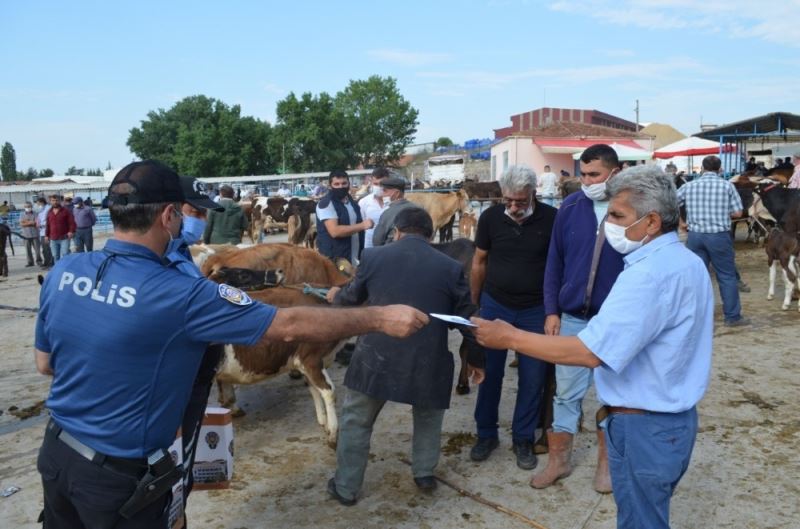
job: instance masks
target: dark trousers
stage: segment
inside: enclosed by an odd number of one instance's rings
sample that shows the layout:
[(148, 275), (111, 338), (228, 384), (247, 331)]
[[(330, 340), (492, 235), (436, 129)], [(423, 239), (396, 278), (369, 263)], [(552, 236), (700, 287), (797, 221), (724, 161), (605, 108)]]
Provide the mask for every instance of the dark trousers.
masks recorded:
[(77, 228), (75, 233), (73, 236), (73, 241), (76, 253), (80, 253), (85, 251), (89, 252), (93, 251), (93, 231), (91, 226), (86, 228)]
[[(539, 417), (547, 363), (525, 355), (520, 354), (518, 369), (518, 389), (512, 424), (512, 436), (514, 442), (532, 442)], [(478, 438), (498, 437), (498, 410), (502, 392), (502, 385), (508, 350), (496, 350), (486, 348), (485, 379), (479, 388), (474, 417), (477, 424)], [(481, 296), (481, 317), (488, 320), (501, 319), (521, 329), (532, 332), (543, 333), (544, 321), (544, 309), (542, 305), (530, 308), (517, 310), (503, 306), (485, 292)]]
[(25, 245), (27, 257), (27, 264), (32, 266), (34, 263), (34, 257), (35, 259), (35, 263), (40, 265), (43, 263), (41, 254), (40, 249), (40, 241), (37, 235), (37, 237), (30, 239), (25, 239)]
[(182, 420), (182, 438), (183, 442), (185, 475), (184, 484), (184, 499), (186, 500), (193, 486), (193, 477), (192, 472), (200, 430), (210, 392), (224, 349), (224, 344), (211, 344), (207, 348), (200, 365), (192, 390), (191, 396)]
[(168, 509), (172, 495), (166, 494), (137, 513), (133, 519), (127, 520), (118, 514), (119, 509), (133, 493), (137, 482), (137, 476), (114, 471), (91, 462), (58, 439), (48, 427), (38, 456), (37, 467), (41, 475), (44, 495), (43, 529), (166, 529), (168, 525)]

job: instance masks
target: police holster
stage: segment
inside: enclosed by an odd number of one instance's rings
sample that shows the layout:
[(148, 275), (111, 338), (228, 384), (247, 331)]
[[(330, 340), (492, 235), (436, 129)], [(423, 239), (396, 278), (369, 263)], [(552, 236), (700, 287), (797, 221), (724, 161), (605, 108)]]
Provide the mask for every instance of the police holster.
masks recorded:
[(176, 465), (167, 450), (161, 449), (148, 457), (148, 471), (139, 481), (133, 494), (120, 509), (119, 514), (126, 519), (130, 519), (137, 513), (169, 492), (176, 483), (182, 478), (183, 470), (181, 465)]

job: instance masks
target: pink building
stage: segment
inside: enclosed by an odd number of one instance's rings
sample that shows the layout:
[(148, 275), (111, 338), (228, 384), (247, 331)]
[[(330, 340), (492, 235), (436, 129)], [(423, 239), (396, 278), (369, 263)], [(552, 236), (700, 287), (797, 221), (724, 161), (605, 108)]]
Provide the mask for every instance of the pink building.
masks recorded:
[(545, 165), (549, 165), (552, 171), (558, 174), (563, 170), (575, 176), (578, 164), (571, 156), (596, 143), (610, 144), (615, 143), (648, 151), (653, 151), (653, 137), (639, 134), (634, 132), (620, 129), (574, 123), (559, 122), (538, 129), (519, 132), (505, 137), (491, 147), (491, 177), (495, 181), (509, 165), (527, 165), (538, 173), (542, 172)]

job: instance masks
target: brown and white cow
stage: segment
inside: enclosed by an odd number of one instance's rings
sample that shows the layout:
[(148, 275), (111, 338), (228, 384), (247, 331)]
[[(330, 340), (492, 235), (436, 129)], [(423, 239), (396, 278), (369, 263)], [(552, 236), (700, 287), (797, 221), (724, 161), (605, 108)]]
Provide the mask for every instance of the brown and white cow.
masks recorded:
[[(326, 370), (336, 352), (345, 342), (308, 343), (271, 341), (263, 339), (253, 346), (225, 344), (223, 357), (216, 375), (221, 405), (230, 408), (236, 417), (244, 414), (236, 404), (234, 384), (254, 384), (292, 370), (296, 370), (306, 377), (315, 408), (318, 423), (324, 428), (328, 444), (335, 448), (338, 430), (338, 420), (336, 415), (334, 386)], [(248, 292), (253, 299), (281, 308), (325, 304), (320, 298), (305, 294), (295, 288), (275, 287), (270, 289)]]
[[(771, 301), (774, 297), (777, 269), (779, 264), (781, 265), (784, 284), (784, 299), (782, 305), (782, 310), (788, 310), (791, 304), (792, 294), (795, 289), (800, 290), (800, 272), (797, 261), (800, 257), (800, 242), (798, 233), (787, 233), (775, 227), (770, 233), (765, 244), (765, 250), (767, 254), (769, 269), (769, 287), (767, 299)], [(800, 312), (800, 301), (798, 301), (798, 309)]]

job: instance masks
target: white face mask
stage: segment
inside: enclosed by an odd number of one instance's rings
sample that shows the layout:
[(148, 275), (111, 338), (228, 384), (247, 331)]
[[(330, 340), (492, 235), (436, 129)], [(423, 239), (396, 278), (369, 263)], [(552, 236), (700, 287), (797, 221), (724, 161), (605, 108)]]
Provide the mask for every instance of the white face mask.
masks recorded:
[(641, 247), (650, 235), (646, 235), (641, 241), (634, 241), (627, 238), (626, 233), (627, 229), (637, 224), (647, 216), (645, 215), (627, 227), (622, 226), (610, 223), (606, 219), (604, 230), (606, 239), (612, 247), (618, 252), (622, 254), (628, 254)]
[(607, 200), (606, 185), (606, 181), (600, 183), (588, 185), (582, 184), (581, 188), (585, 195), (589, 198), (594, 201), (603, 201)]
[(378, 185), (373, 185), (372, 188), (372, 192), (374, 196), (374, 197), (379, 198), (383, 196), (383, 190), (382, 186)]

